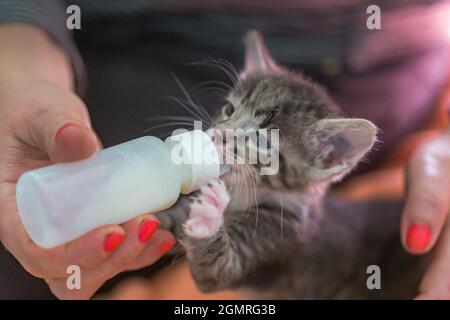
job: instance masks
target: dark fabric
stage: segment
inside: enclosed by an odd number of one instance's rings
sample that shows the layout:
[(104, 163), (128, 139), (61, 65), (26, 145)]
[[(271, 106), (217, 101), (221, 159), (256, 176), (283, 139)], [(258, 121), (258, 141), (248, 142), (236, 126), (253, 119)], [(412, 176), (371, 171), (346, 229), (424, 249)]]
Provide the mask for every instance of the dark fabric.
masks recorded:
[(52, 299), (54, 298), (45, 282), (39, 279), (35, 278), (25, 271), (15, 258), (0, 245), (0, 300), (23, 299)]
[[(260, 29), (273, 46), (272, 53), (288, 64), (299, 63), (303, 66), (318, 67), (326, 58), (338, 59), (341, 64), (351, 66), (354, 55), (364, 49), (364, 42), (370, 31), (364, 26), (367, 18), (366, 8), (370, 5), (380, 5), (384, 20), (392, 10), (415, 7), (424, 9), (449, 0), (354, 0), (290, 1), (288, 5), (269, 0), (256, 2), (241, 3), (237, 1), (211, 0), (207, 1), (193, 0), (188, 2), (179, 0), (94, 0), (0, 0), (0, 23), (11, 22), (24, 22), (36, 25), (44, 29), (65, 49), (73, 64), (78, 94), (83, 95), (86, 87), (86, 79), (82, 61), (78, 52), (65, 25), (66, 18), (65, 7), (76, 4), (81, 8), (83, 29), (88, 30), (99, 44), (110, 41), (136, 43), (151, 34), (166, 38), (175, 38), (185, 41), (186, 45), (219, 51), (223, 54), (236, 56), (240, 53), (237, 49), (243, 33), (250, 28)], [(423, 37), (406, 46), (388, 49), (383, 54), (383, 59), (395, 57), (420, 50), (427, 49), (434, 44), (433, 40)], [(430, 26), (412, 22), (408, 28), (413, 37), (415, 30), (419, 31)], [(121, 29), (113, 28), (120, 24)], [(403, 17), (395, 17), (397, 21)]]

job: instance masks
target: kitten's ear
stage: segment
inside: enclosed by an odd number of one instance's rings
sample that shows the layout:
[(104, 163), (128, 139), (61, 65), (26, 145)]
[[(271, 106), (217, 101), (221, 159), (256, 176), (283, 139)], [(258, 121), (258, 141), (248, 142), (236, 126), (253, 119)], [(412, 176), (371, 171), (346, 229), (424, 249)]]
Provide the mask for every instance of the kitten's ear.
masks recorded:
[(310, 175), (313, 180), (325, 180), (327, 179), (336, 180), (355, 167), (359, 161), (372, 147), (376, 139), (377, 131), (377, 127), (368, 120), (360, 119), (324, 119), (317, 122), (313, 129), (316, 142), (312, 169), (311, 167)]
[(243, 71), (240, 74), (240, 78), (243, 79), (253, 72), (262, 71), (266, 71), (279, 72), (281, 68), (274, 60), (270, 55), (265, 45), (264, 40), (261, 34), (258, 31), (252, 30), (246, 34), (245, 39), (245, 59)]

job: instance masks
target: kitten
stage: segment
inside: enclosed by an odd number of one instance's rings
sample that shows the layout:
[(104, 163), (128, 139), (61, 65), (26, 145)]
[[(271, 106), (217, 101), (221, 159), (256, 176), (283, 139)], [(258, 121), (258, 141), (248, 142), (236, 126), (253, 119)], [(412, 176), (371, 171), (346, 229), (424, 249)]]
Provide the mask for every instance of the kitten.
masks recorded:
[[(368, 120), (343, 118), (338, 108), (322, 89), (300, 74), (292, 72), (278, 65), (270, 56), (259, 33), (252, 31), (246, 37), (245, 65), (235, 86), (229, 93), (226, 104), (214, 119), (214, 128), (220, 130), (241, 128), (268, 129), (268, 141), (271, 130), (280, 129), (279, 154), (279, 169), (276, 175), (258, 175), (259, 166), (247, 164), (233, 166), (230, 174), (221, 181), (214, 181), (201, 189), (190, 204), (184, 197), (177, 207), (158, 216), (166, 227), (172, 228), (185, 250), (192, 275), (199, 289), (206, 292), (227, 289), (245, 290), (258, 298), (352, 299), (411, 298), (416, 295), (427, 258), (408, 255), (400, 245), (399, 224), (403, 201), (347, 203), (334, 199), (327, 194), (328, 187), (353, 169), (371, 148), (376, 140), (377, 128)], [(367, 285), (368, 269), (372, 265), (379, 266), (381, 271), (381, 289), (370, 290)]]

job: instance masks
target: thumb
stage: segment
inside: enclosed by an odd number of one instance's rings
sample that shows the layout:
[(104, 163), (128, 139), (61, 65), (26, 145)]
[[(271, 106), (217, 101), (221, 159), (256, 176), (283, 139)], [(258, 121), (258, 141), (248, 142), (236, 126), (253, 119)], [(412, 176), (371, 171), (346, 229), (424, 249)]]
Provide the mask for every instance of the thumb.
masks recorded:
[(88, 114), (82, 102), (76, 101), (70, 105), (61, 105), (60, 107), (36, 113), (34, 118), (29, 120), (30, 125), (28, 130), (26, 130), (29, 136), (29, 142), (33, 145), (46, 152), (53, 162), (67, 162), (81, 160), (87, 158), (101, 148), (99, 140), (97, 136), (91, 128)]
[(67, 162), (81, 160), (87, 158), (100, 148), (97, 138), (93, 131), (89, 128), (79, 123), (68, 120), (60, 124), (59, 125), (54, 134), (50, 132), (49, 134), (47, 151), (51, 160), (54, 162)]

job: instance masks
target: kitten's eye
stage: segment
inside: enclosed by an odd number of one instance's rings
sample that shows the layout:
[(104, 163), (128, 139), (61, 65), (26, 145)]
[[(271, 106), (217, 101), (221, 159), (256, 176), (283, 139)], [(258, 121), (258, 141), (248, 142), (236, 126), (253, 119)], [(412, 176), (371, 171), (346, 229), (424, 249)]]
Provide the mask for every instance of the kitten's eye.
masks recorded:
[(235, 107), (231, 104), (227, 104), (224, 108), (224, 112), (225, 116), (230, 117), (233, 115), (235, 111)]

